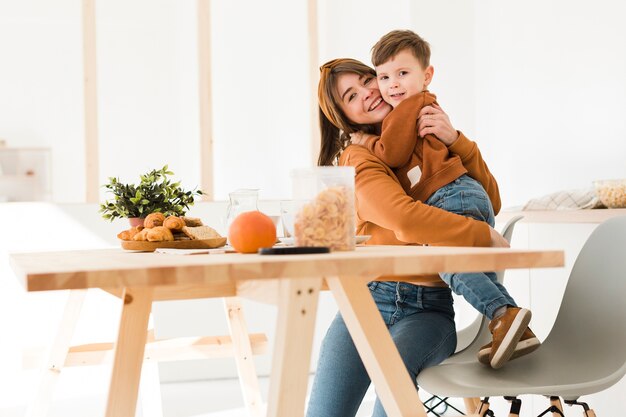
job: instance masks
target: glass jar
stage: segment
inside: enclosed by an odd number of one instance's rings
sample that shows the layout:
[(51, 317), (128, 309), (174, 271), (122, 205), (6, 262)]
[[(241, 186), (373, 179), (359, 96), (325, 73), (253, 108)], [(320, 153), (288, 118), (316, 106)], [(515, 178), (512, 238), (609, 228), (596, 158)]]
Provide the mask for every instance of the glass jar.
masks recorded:
[(226, 222), (226, 229), (227, 233), (233, 220), (241, 213), (249, 211), (257, 211), (258, 209), (257, 205), (258, 199), (258, 189), (238, 189), (229, 193), (229, 202), (227, 207)]
[(327, 166), (293, 170), (291, 174), (293, 191), (293, 199), (296, 206), (293, 230), (295, 246), (325, 246), (335, 250), (354, 250), (356, 228), (355, 224), (354, 183), (355, 171), (353, 167), (332, 167)]

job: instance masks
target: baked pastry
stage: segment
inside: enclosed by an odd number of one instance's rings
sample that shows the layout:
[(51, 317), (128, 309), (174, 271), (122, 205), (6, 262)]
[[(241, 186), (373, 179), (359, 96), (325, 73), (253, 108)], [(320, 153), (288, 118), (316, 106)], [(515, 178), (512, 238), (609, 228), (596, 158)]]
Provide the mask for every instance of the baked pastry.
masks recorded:
[(147, 239), (146, 235), (147, 233), (150, 229), (144, 228), (142, 230), (133, 236), (132, 240), (137, 241), (146, 241)]
[(173, 241), (174, 239), (172, 232), (167, 227), (161, 226), (156, 226), (156, 227), (148, 229), (146, 236), (147, 240), (152, 242), (159, 241)]
[(150, 214), (144, 219), (144, 227), (147, 228), (151, 228), (159, 226), (162, 226), (165, 219), (165, 216), (161, 213), (159, 212), (155, 212)]
[(120, 232), (117, 236), (119, 239), (127, 241), (133, 240), (133, 237), (142, 230), (145, 228), (142, 226), (137, 226), (135, 227), (131, 227), (130, 229)]
[(180, 230), (186, 225), (183, 219), (179, 217), (175, 216), (168, 216), (163, 223), (163, 226), (169, 229), (174, 230)]
[(212, 228), (208, 226), (204, 226), (190, 227), (186, 226), (182, 228), (183, 233), (189, 237), (193, 240), (202, 240), (220, 237), (219, 233)]
[(183, 221), (185, 222), (185, 226), (191, 227), (195, 227), (202, 226), (204, 225), (201, 219), (200, 218), (190, 217), (182, 217)]

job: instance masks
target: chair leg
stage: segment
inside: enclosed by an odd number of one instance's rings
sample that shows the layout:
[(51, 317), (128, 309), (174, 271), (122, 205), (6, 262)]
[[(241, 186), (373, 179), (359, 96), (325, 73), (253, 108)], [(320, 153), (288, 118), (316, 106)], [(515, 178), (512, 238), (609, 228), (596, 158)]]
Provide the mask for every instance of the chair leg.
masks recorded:
[(551, 396), (550, 399), (550, 407), (548, 408), (537, 417), (541, 417), (544, 415), (551, 412), (553, 417), (559, 416), (560, 417), (565, 417), (561, 403), (561, 402), (558, 396)]
[(553, 412), (553, 417), (565, 415), (563, 413), (563, 407), (559, 397), (557, 396), (551, 396), (550, 399), (550, 404), (555, 407), (560, 411), (560, 415), (558, 412)]
[[(448, 412), (448, 409), (452, 409), (461, 415), (465, 415), (462, 410), (460, 410), (447, 401), (451, 398), (447, 397), (440, 397), (436, 395), (433, 395), (425, 401), (423, 401), (423, 405), (426, 410), (427, 414), (430, 413), (438, 417)], [(473, 408), (466, 413), (469, 414), (475, 409)], [(442, 411), (438, 411), (439, 407), (444, 409)]]
[(509, 417), (519, 417), (520, 412), (521, 408), (521, 400), (515, 397), (505, 396), (504, 399), (511, 402), (510, 412), (509, 413)]
[(583, 416), (586, 417), (596, 417), (595, 413), (592, 409), (591, 410), (587, 404), (588, 403), (580, 402), (579, 402), (575, 400), (564, 400), (565, 404), (572, 406), (573, 405), (578, 405), (582, 407), (583, 407)]
[(476, 409), (475, 414), (482, 417), (487, 416), (491, 416), (493, 417), (494, 415), (493, 411), (489, 409), (490, 405), (488, 401), (489, 401), (489, 397), (485, 397), (482, 401), (480, 401)]
[(443, 414), (448, 409), (445, 405), (445, 400), (440, 397), (436, 395), (433, 395), (426, 400), (422, 402), (427, 414), (432, 414), (437, 417), (441, 416), (436, 410), (440, 405), (444, 404), (444, 409)]
[(470, 414), (476, 411), (478, 406), (480, 403), (480, 399), (478, 398), (463, 398), (464, 402), (466, 411), (466, 414)]

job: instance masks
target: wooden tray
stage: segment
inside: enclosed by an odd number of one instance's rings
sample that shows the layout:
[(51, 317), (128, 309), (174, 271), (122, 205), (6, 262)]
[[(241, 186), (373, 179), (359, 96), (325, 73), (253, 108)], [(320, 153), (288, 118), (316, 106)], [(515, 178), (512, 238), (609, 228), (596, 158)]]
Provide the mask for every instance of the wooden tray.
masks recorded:
[(227, 237), (220, 237), (218, 238), (214, 238), (202, 240), (188, 240), (166, 241), (157, 242), (143, 241), (121, 241), (122, 248), (126, 250), (145, 251), (154, 251), (158, 248), (190, 249), (199, 249), (216, 248), (224, 246), (226, 243)]

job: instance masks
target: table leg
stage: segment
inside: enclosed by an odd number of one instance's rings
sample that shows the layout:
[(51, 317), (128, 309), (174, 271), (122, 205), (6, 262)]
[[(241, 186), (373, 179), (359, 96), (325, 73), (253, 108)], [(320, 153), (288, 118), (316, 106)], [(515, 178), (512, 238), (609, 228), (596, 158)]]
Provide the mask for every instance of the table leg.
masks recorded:
[(296, 279), (280, 279), (278, 316), (271, 374), (267, 417), (303, 417), (310, 367), (311, 353), (319, 294), (322, 283), (322, 278)]
[(34, 398), (28, 407), (25, 416), (28, 417), (42, 417), (46, 415), (51, 405), (55, 387), (66, 359), (70, 346), (71, 342), (87, 292), (87, 290), (71, 290), (69, 294), (57, 334), (49, 351), (46, 363)]
[(152, 288), (126, 288), (122, 297), (123, 305), (114, 356), (113, 368), (105, 417), (131, 417), (135, 415), (140, 378), (147, 335), (147, 331), (152, 302)]
[(326, 279), (367, 371), (376, 388), (377, 393), (388, 415), (392, 416), (413, 417), (426, 417), (425, 410), (396, 347), (370, 293), (366, 284), (369, 279), (357, 277), (327, 277)]
[(252, 348), (243, 313), (240, 299), (237, 297), (226, 297), (224, 300), (224, 305), (227, 315), (229, 328), (238, 372), (239, 376), (239, 380), (246, 407), (250, 417), (261, 417), (263, 414), (263, 404), (257, 375), (253, 359)]

